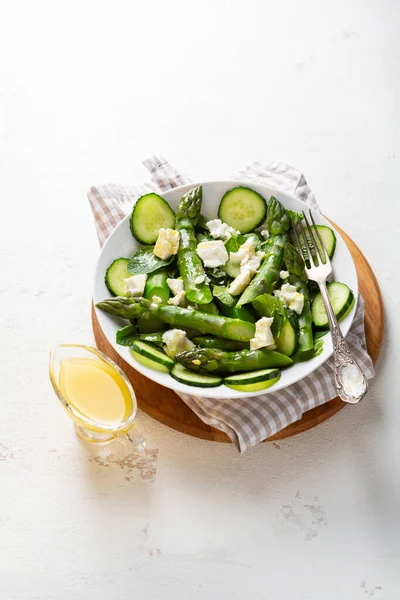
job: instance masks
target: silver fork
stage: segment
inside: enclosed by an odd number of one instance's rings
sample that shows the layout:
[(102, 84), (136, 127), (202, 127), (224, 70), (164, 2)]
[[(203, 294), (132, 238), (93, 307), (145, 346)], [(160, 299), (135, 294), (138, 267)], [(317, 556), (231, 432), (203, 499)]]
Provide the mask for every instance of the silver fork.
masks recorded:
[[(300, 225), (298, 230), (292, 220), (292, 225), (299, 252), (304, 261), (306, 274), (308, 278), (318, 283), (327, 315), (332, 338), (334, 353), (334, 371), (336, 388), (341, 399), (348, 403), (356, 403), (360, 401), (368, 390), (367, 380), (358, 365), (342, 334), (328, 295), (326, 280), (332, 271), (331, 263), (310, 210), (309, 214), (314, 228), (311, 228), (306, 215), (303, 210), (305, 226)], [(308, 254), (309, 268), (304, 260), (302, 245), (298, 236), (302, 237), (303, 245)], [(317, 242), (313, 232), (318, 237), (319, 245)], [(305, 229), (307, 230), (308, 238), (305, 234)]]

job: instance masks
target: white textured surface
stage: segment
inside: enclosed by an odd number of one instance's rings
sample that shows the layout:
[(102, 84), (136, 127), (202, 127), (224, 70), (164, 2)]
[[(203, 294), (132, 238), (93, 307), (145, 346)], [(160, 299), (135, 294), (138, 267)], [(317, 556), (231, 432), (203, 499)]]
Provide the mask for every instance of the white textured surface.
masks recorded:
[[(398, 598), (399, 583), (400, 413), (398, 398), (398, 315), (400, 290), (398, 276), (400, 168), (399, 2), (386, 0), (254, 2), (48, 2), (7, 2), (0, 23), (0, 194), (1, 410), (0, 433), (0, 600), (66, 600), (71, 598), (220, 599), (287, 600)], [(144, 173), (137, 161), (157, 150), (198, 179), (221, 177), (258, 158), (282, 160), (302, 168), (324, 211), (356, 239), (378, 275), (386, 307), (387, 336), (371, 392), (362, 404), (345, 410), (315, 430), (276, 444), (265, 444), (240, 457), (233, 447), (207, 443), (177, 434), (140, 414), (138, 420), (149, 439), (149, 450), (144, 459), (114, 455), (99, 457), (79, 443), (54, 397), (46, 375), (48, 349), (58, 341), (92, 342), (89, 314), (93, 270), (98, 250), (85, 193), (91, 184), (112, 181), (128, 183)]]

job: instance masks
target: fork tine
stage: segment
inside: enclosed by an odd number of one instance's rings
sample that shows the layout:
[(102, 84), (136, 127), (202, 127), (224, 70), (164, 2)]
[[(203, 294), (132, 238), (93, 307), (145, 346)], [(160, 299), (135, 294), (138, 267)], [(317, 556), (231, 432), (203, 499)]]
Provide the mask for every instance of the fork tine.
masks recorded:
[(309, 214), (313, 225), (314, 226), (314, 230), (317, 236), (324, 254), (325, 261), (327, 262), (330, 260), (329, 259), (326, 248), (324, 244), (320, 235), (314, 219), (312, 214), (311, 210), (309, 210)]
[[(309, 246), (304, 230), (303, 226), (300, 223), (299, 230), (301, 234), (303, 243), (307, 251), (310, 263), (310, 266), (312, 266), (313, 262), (313, 260), (311, 252)], [(303, 257), (303, 253), (301, 250), (301, 254)]]
[(315, 253), (314, 262), (315, 266), (319, 266), (320, 261), (323, 262), (322, 257), (319, 252), (319, 249), (314, 236), (308, 220), (306, 215), (304, 211), (302, 211), (303, 213), (304, 219), (307, 229), (308, 234), (310, 238), (310, 242), (313, 247)]
[(299, 253), (304, 263), (304, 258), (301, 245), (296, 228), (296, 227), (292, 218), (291, 217), (292, 230), (293, 230), (297, 246)]

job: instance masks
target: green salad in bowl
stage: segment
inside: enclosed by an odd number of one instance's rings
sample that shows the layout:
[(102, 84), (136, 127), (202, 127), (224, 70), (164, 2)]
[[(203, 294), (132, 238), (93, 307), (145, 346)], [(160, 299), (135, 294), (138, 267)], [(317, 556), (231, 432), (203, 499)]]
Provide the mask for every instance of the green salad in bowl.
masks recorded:
[[(292, 243), (291, 227), (300, 220), (303, 203), (289, 196), (289, 201), (258, 186), (238, 185), (234, 187), (217, 183), (184, 187), (178, 199), (179, 190), (172, 190), (162, 197), (155, 193), (146, 194), (137, 200), (131, 212), (114, 232), (104, 247), (97, 271), (94, 296), (98, 314), (110, 320), (114, 346), (131, 364), (156, 381), (180, 391), (218, 397), (254, 394), (288, 385), (309, 373), (330, 355), (331, 347), (326, 350), (323, 336), (328, 330), (327, 316), (316, 284), (306, 279), (303, 259)], [(342, 241), (324, 219), (316, 227), (331, 259), (339, 246), (344, 274), (349, 273), (349, 281), (331, 281), (328, 288), (335, 314), (345, 323), (347, 332), (354, 314), (357, 289), (354, 266)], [(131, 244), (134, 250), (123, 256), (115, 255), (121, 239), (121, 252)], [(215, 202), (216, 188), (223, 191)], [(203, 186), (208, 199), (204, 207)], [(175, 202), (167, 201), (173, 191)], [(103, 283), (98, 281), (103, 268)], [(106, 289), (109, 297), (100, 291)]]

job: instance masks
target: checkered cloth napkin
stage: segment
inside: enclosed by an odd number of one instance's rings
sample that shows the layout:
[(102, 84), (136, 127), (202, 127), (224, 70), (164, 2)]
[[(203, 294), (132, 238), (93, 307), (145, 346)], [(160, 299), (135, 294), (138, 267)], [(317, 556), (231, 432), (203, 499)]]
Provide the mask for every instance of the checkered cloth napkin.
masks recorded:
[[(242, 452), (276, 433), (302, 417), (303, 413), (330, 400), (337, 395), (334, 382), (333, 363), (331, 358), (309, 376), (291, 386), (276, 392), (246, 399), (226, 399), (202, 398), (188, 394), (178, 394), (185, 403), (206, 423), (226, 433)], [(153, 156), (142, 162), (151, 174), (151, 181), (147, 183), (128, 187), (114, 184), (91, 188), (88, 194), (89, 201), (93, 212), (100, 245), (102, 245), (119, 221), (131, 211), (133, 203), (142, 195), (150, 191), (163, 192), (174, 187), (190, 183), (190, 179), (180, 173), (161, 156)], [(282, 163), (268, 163), (256, 162), (235, 175), (231, 179), (268, 185), (276, 189), (290, 194), (307, 203), (312, 207), (319, 210), (317, 202), (304, 177), (297, 169)], [(368, 379), (374, 377), (374, 368), (366, 349), (364, 326), (364, 302), (360, 295), (358, 302), (357, 313), (347, 338), (348, 343)]]

